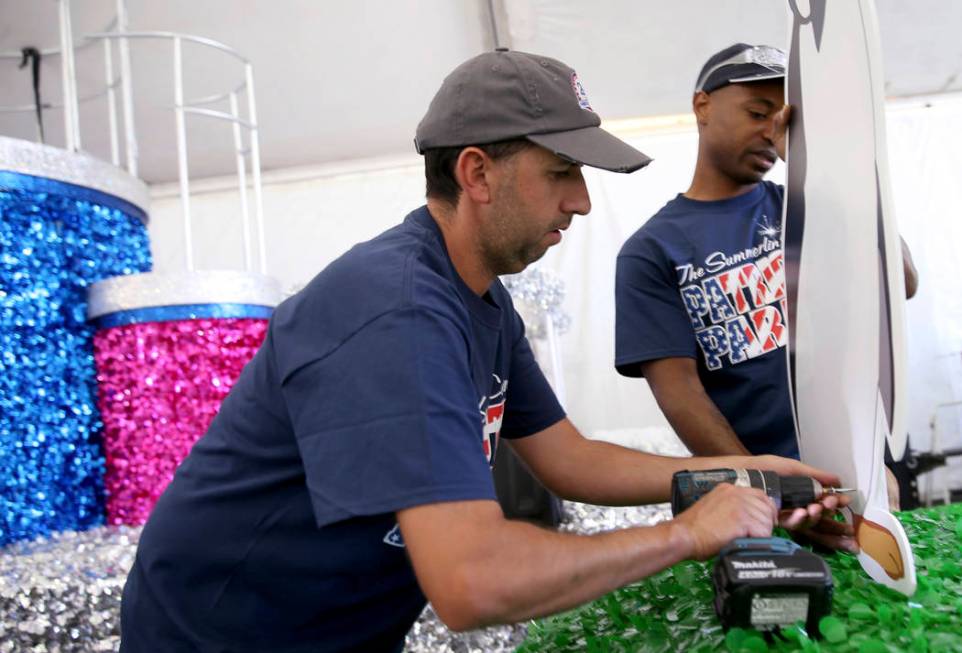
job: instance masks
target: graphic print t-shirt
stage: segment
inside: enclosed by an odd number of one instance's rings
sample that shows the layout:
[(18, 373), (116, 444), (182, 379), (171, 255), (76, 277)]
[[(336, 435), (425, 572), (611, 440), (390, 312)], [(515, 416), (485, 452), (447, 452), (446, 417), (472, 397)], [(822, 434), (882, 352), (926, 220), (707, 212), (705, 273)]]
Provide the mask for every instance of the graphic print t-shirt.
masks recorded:
[(122, 604), (123, 651), (400, 651), (406, 633), (425, 605), (394, 514), (404, 508), (438, 502), (496, 498), (490, 469), (499, 437), (515, 438), (537, 433), (565, 416), (535, 361), (507, 290), (496, 280), (483, 298), (468, 289), (453, 267), (436, 223), (423, 206), (394, 229), (355, 247), (320, 273), (305, 289), (276, 308), (264, 344), (244, 370), (209, 429), (177, 471), (143, 531)]
[(695, 201), (678, 194), (623, 244), (617, 260), (616, 285), (616, 369), (625, 376), (641, 376), (640, 362), (669, 357), (693, 357), (697, 362), (699, 376), (708, 394), (752, 454), (771, 453), (795, 458), (799, 456), (791, 409), (785, 350), (788, 340), (781, 230), (783, 188), (766, 180), (744, 195), (718, 201)]

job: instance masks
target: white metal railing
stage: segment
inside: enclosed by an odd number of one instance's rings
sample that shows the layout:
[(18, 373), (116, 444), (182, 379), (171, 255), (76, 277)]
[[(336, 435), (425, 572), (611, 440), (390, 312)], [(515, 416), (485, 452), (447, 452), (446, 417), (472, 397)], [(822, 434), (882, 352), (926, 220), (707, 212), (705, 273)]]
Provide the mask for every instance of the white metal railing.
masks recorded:
[[(956, 409), (949, 414), (954, 413), (956, 424), (955, 433), (962, 417), (962, 399), (952, 399), (934, 405), (929, 422), (930, 434), (929, 453), (935, 456), (957, 457), (959, 448), (957, 443), (946, 448), (943, 442), (942, 416), (944, 419), (946, 409)], [(922, 500), (927, 506), (932, 506), (937, 497), (945, 503), (951, 503), (951, 489), (946, 482), (948, 476), (945, 469), (939, 465), (925, 473), (925, 490), (922, 494)], [(936, 355), (937, 362), (945, 365), (946, 374), (950, 377), (962, 371), (962, 352), (957, 351)], [(937, 492), (942, 496), (936, 497)]]
[[(252, 191), (259, 272), (266, 274), (265, 241), (259, 139), (252, 64), (242, 55), (228, 46), (208, 38), (166, 31), (129, 31), (125, 0), (116, 0), (116, 16), (103, 31), (83, 35), (75, 45), (71, 21), (71, 0), (55, 0), (58, 4), (60, 47), (39, 50), (43, 57), (60, 57), (63, 100), (59, 103), (43, 103), (41, 108), (63, 108), (64, 148), (74, 152), (82, 150), (79, 105), (106, 96), (111, 163), (121, 167), (119, 124), (116, 93), (120, 92), (124, 128), (123, 141), (126, 168), (131, 175), (138, 176), (138, 149), (136, 136), (129, 43), (140, 40), (169, 40), (172, 45), (173, 108), (175, 119), (178, 173), (184, 234), (185, 266), (189, 272), (195, 269), (190, 199), (190, 184), (186, 126), (187, 115), (231, 122), (241, 212), (245, 269), (250, 272), (255, 265), (248, 188)], [(184, 46), (185, 42), (224, 52), (237, 60), (242, 68), (242, 79), (229, 91), (192, 99), (184, 98)], [(77, 88), (75, 51), (102, 43), (104, 54), (104, 88), (80, 98)], [(0, 113), (17, 113), (38, 111), (36, 104), (0, 107)], [(119, 74), (115, 76), (113, 42), (118, 44)], [(21, 58), (22, 52), (0, 52), (0, 59)], [(241, 116), (241, 102), (246, 100), (247, 118)], [(226, 103), (226, 110), (209, 108), (219, 103)]]
[[(962, 400), (957, 400), (938, 404), (934, 407), (933, 414), (930, 420), (931, 440), (930, 453), (935, 454), (943, 454), (944, 450), (942, 441), (939, 416), (940, 411), (949, 408), (962, 408)], [(929, 506), (933, 505), (936, 490), (935, 485), (936, 470), (928, 471), (924, 502)], [(946, 504), (951, 503), (951, 488), (944, 483), (941, 488), (941, 499)]]

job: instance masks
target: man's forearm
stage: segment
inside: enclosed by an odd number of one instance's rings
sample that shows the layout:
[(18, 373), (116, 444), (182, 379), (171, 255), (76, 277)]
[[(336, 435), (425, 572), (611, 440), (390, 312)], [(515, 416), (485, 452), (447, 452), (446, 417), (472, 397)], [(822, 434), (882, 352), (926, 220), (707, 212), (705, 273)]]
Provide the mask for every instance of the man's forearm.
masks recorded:
[[(540, 434), (512, 441), (513, 448), (525, 461), (542, 483), (556, 494), (566, 499), (599, 505), (635, 505), (665, 502), (669, 500), (671, 477), (677, 471), (682, 470), (744, 465), (744, 459), (731, 457), (698, 458), (661, 456), (644, 453), (607, 442), (585, 439), (568, 420), (563, 420)], [(558, 451), (563, 451), (565, 455), (559, 456)]]
[[(690, 555), (683, 541), (669, 522), (652, 527), (633, 528), (587, 536), (556, 533), (542, 530), (520, 522), (507, 522), (505, 530), (525, 530), (510, 538), (520, 546), (504, 548), (510, 561), (490, 565), (487, 572), (478, 573), (476, 579), (485, 586), (476, 588), (479, 596), (490, 596), (490, 603), (480, 611), (487, 616), (483, 625), (518, 622), (567, 610), (676, 564)], [(525, 569), (523, 576), (512, 570)]]
[(691, 531), (674, 522), (591, 535), (557, 533), (522, 522), (505, 520), (495, 502), (465, 502), (412, 508), (398, 513), (400, 526), (421, 586), (443, 621), (457, 631), (498, 623), (513, 623), (570, 609), (681, 561), (694, 553)]
[(727, 420), (704, 390), (699, 387), (689, 389), (685, 392), (656, 392), (656, 400), (671, 425), (681, 440), (695, 456), (740, 455), (750, 455)]
[(702, 560), (716, 553), (720, 547), (738, 537), (769, 537), (776, 519), (775, 505), (761, 490), (722, 484), (677, 518), (651, 527), (639, 527), (593, 535), (577, 535), (548, 531), (525, 523), (506, 520), (497, 502), (486, 500), (426, 504), (402, 510), (397, 515), (402, 534), (420, 585), (444, 623), (457, 631), (496, 623), (515, 622), (566, 610), (689, 558)]
[(706, 392), (698, 373), (695, 360), (685, 357), (669, 357), (642, 362), (642, 372), (646, 378), (660, 408), (679, 437), (695, 456), (722, 455), (749, 455), (748, 451), (743, 445), (727, 420)]

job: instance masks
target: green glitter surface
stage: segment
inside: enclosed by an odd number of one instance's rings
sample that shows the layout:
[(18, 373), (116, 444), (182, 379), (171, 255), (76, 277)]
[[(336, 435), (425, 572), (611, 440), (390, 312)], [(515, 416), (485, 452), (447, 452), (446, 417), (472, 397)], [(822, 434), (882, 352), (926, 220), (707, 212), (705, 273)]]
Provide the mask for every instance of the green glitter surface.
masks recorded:
[(570, 612), (531, 623), (526, 641), (517, 649), (521, 653), (550, 651), (599, 653), (646, 651), (707, 653), (716, 651), (745, 652), (780, 651), (881, 653), (907, 651), (914, 653), (962, 652), (962, 503), (943, 507), (896, 514), (913, 545), (918, 583), (916, 594), (909, 599), (869, 579), (854, 556), (843, 552), (825, 556), (834, 577), (835, 591), (832, 613), (819, 623), (824, 638), (816, 640), (799, 625), (791, 626), (769, 640), (753, 630), (734, 629), (725, 633), (714, 612), (710, 574), (714, 561), (681, 563), (639, 583), (624, 588)]

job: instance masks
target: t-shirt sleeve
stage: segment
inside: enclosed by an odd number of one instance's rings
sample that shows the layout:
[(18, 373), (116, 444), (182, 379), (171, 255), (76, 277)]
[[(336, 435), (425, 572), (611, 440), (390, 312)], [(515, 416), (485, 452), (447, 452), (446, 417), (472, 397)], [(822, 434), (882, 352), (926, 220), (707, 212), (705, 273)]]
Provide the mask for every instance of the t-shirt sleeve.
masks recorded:
[(282, 389), (303, 463), (317, 524), (322, 526), (355, 516), (380, 514), (427, 503), (477, 499), (496, 499), (490, 470), (482, 449), (480, 417), (469, 369), (466, 335), (451, 318), (422, 307), (410, 307), (389, 311), (364, 327), (330, 354), (299, 369), (282, 382)]
[(619, 255), (616, 264), (615, 298), (616, 318), (616, 338), (615, 367), (623, 376), (636, 377), (643, 376), (639, 364), (645, 361), (671, 357), (697, 357), (693, 326), (682, 300), (681, 290), (676, 282), (676, 272), (659, 249), (646, 239), (628, 242)]
[(523, 321), (512, 307), (515, 337), (512, 350), (505, 416), (500, 435), (510, 439), (523, 437), (537, 433), (565, 418), (565, 413), (536, 360), (524, 331)]

